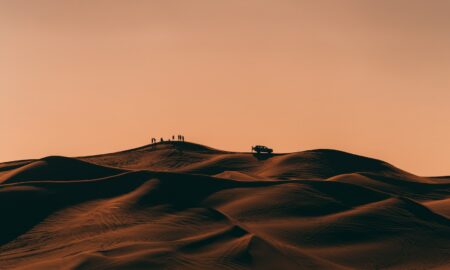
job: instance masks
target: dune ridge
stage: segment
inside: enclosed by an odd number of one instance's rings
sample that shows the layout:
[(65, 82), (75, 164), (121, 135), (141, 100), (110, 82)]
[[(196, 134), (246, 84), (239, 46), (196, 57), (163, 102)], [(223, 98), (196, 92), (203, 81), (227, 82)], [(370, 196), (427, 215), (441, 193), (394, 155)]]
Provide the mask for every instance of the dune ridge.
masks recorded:
[(0, 212), (2, 216), (0, 235), (0, 269), (443, 269), (450, 268), (450, 183), (447, 177), (422, 177), (411, 174), (382, 161), (339, 151), (323, 149), (267, 156), (225, 151), (187, 142), (165, 142), (110, 154), (73, 158), (52, 156), (37, 160), (30, 160), (0, 164)]

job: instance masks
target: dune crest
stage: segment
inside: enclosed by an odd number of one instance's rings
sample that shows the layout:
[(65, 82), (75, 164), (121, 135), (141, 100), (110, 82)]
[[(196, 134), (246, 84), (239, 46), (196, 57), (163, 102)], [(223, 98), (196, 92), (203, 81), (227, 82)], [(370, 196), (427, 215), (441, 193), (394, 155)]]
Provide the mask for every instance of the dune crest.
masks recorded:
[(411, 174), (382, 161), (334, 150), (321, 149), (294, 153), (262, 155), (224, 151), (188, 142), (165, 142), (110, 154), (75, 158), (53, 157), (0, 164), (0, 212), (2, 216), (0, 235), (0, 269), (338, 269), (445, 269), (450, 267), (450, 184), (447, 177), (422, 177)]

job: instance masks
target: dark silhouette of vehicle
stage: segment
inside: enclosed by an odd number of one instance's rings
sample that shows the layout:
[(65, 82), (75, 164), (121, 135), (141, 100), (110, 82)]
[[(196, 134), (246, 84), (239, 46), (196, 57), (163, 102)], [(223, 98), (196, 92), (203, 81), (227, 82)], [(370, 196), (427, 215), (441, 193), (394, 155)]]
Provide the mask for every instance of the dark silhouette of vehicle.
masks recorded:
[(266, 153), (271, 154), (273, 151), (274, 150), (265, 146), (259, 145), (255, 145), (257, 146), (252, 146), (252, 152), (254, 151), (259, 154), (264, 153)]

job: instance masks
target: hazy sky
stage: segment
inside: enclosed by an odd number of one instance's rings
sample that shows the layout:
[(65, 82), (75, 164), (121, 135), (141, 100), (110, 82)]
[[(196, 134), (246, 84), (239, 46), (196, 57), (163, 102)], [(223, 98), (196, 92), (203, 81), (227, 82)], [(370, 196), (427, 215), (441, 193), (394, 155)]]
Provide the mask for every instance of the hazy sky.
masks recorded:
[(151, 138), (183, 133), (187, 139), (221, 149), (247, 151), (252, 144), (263, 144), (273, 147), (276, 151), (289, 152), (318, 148), (333, 148), (383, 159), (399, 167), (420, 175), (450, 175), (450, 1), (406, 0), (253, 1), (237, 0), (211, 1), (144, 1), (0, 0), (0, 161), (58, 155), (76, 156), (116, 151), (147, 144)]

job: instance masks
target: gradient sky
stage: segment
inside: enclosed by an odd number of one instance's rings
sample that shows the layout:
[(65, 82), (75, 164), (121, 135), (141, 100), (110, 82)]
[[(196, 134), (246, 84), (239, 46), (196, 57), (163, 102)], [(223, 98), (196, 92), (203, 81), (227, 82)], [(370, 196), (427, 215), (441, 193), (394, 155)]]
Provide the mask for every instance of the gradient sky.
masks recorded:
[(291, 152), (317, 148), (333, 148), (382, 159), (410, 172), (422, 175), (449, 175), (450, 168), (450, 1), (385, 0), (369, 1), (358, 0), (262, 1), (227, 0), (223, 1), (200, 0), (196, 1), (73, 0), (0, 0), (0, 161), (59, 155), (72, 156), (105, 153), (147, 144), (151, 138), (183, 133), (188, 140), (227, 150), (249, 151), (251, 144), (263, 144), (273, 147), (276, 151)]

